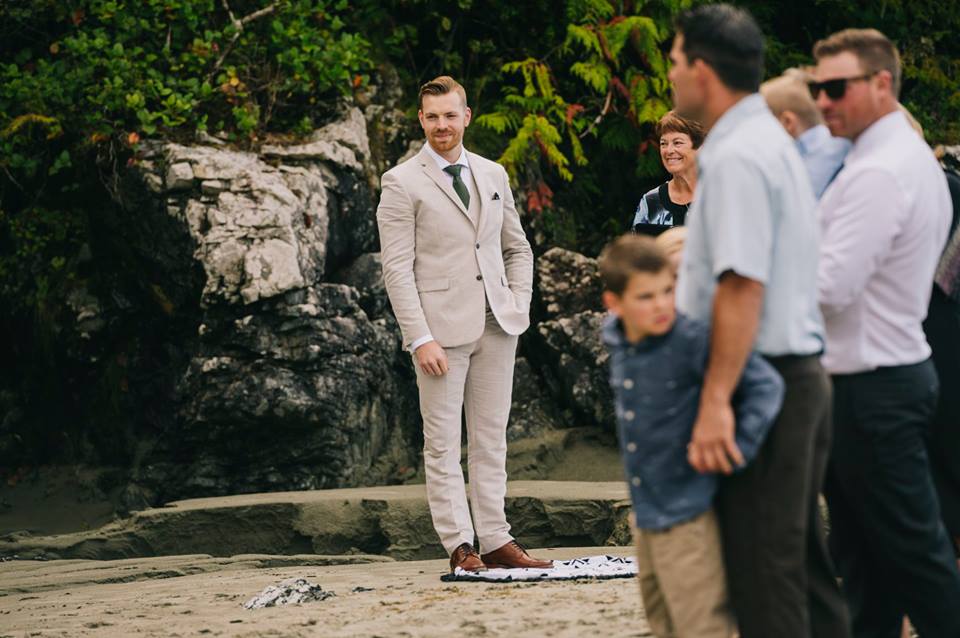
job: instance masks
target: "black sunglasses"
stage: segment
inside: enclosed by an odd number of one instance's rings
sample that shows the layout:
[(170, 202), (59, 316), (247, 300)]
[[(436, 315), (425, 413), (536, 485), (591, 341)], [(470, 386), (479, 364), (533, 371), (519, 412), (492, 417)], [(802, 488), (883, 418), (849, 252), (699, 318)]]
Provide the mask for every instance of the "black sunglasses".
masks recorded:
[(876, 72), (853, 77), (832, 79), (821, 82), (809, 82), (808, 85), (813, 100), (817, 100), (821, 91), (825, 91), (828, 97), (832, 100), (839, 100), (845, 95), (847, 88), (849, 82), (864, 80), (871, 78)]

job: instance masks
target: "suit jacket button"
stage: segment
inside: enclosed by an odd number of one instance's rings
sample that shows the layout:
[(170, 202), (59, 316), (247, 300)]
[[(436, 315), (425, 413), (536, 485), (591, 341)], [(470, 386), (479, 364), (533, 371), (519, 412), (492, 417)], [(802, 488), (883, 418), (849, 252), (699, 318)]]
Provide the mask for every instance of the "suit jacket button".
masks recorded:
[(480, 244), (478, 242), (476, 245), (477, 250), (478, 249), (480, 248)]
[(483, 279), (482, 275), (478, 274), (476, 277), (477, 280), (480, 281)]

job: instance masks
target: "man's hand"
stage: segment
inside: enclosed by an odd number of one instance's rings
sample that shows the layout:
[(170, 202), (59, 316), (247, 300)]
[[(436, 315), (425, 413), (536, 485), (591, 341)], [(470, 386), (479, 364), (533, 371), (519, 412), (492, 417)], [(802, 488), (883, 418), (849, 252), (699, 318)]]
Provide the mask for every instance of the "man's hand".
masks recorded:
[(699, 473), (718, 472), (731, 474), (735, 466), (743, 466), (744, 459), (734, 440), (735, 424), (734, 414), (729, 402), (702, 402), (693, 429), (691, 442), (688, 447), (688, 461)]
[(414, 353), (418, 364), (422, 371), (428, 375), (439, 376), (448, 372), (448, 362), (446, 354), (443, 348), (435, 341), (430, 341), (418, 347)]

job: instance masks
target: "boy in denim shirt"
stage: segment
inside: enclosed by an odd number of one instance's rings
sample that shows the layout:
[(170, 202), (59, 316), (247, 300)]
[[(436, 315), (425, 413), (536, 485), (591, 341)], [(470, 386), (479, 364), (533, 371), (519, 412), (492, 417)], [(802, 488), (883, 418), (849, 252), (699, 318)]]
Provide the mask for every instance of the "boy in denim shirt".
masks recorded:
[[(616, 404), (620, 444), (633, 505), (638, 553), (638, 576), (648, 621), (656, 636), (685, 636), (730, 638), (737, 630), (729, 605), (720, 536), (712, 504), (718, 477), (698, 474), (687, 461), (687, 448), (697, 413), (709, 346), (709, 327), (676, 313), (674, 303), (675, 275), (665, 252), (648, 236), (625, 235), (606, 247), (600, 259), (600, 272), (605, 288), (603, 299), (610, 312), (601, 334), (610, 354), (610, 377)], [(735, 395), (736, 443), (745, 461), (752, 460), (781, 407), (784, 386), (779, 374), (755, 352), (749, 357)]]

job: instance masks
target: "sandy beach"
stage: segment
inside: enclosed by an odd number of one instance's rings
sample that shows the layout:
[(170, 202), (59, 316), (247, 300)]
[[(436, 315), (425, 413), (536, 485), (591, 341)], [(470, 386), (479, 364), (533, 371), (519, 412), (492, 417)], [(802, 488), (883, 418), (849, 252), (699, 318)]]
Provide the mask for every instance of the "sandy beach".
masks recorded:
[[(363, 564), (320, 566), (295, 565), (299, 557), (237, 557), (216, 560), (205, 556), (175, 556), (114, 561), (11, 561), (0, 563), (0, 637), (47, 636), (397, 636), (585, 636), (600, 635), (641, 637), (650, 635), (640, 606), (637, 582), (633, 579), (529, 584), (444, 583), (439, 578), (447, 570), (446, 560), (374, 562)], [(321, 602), (255, 610), (244, 609), (241, 604), (273, 583), (299, 576), (336, 593), (336, 597)], [(628, 556), (630, 549), (605, 547), (540, 550), (535, 554), (555, 559), (606, 553)]]

